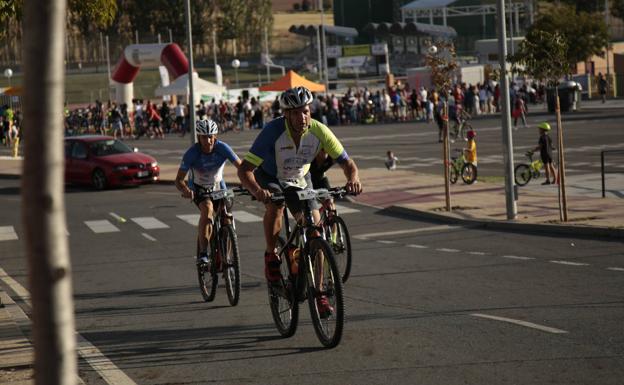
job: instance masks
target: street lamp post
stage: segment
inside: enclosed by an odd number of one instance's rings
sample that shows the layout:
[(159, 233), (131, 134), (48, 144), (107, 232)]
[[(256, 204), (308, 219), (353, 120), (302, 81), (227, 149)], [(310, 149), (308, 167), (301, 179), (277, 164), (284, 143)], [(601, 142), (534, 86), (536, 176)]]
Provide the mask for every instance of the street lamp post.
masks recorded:
[(237, 87), (238, 89), (239, 87), (238, 69), (240, 66), (240, 61), (237, 59), (233, 59), (235, 60), (232, 60), (231, 64), (235, 71), (235, 79)]
[[(4, 76), (7, 77), (9, 86), (9, 89), (11, 86), (11, 78), (13, 74), (13, 72), (11, 68), (6, 68), (4, 71)], [(12, 108), (12, 97), (13, 96), (9, 95), (9, 103), (11, 110)]]

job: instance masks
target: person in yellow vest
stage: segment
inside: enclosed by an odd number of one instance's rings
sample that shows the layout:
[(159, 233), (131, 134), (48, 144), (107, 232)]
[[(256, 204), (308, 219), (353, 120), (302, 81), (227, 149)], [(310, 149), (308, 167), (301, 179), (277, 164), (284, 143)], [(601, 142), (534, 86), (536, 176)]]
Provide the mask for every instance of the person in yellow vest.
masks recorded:
[(463, 149), (465, 158), (467, 163), (471, 163), (477, 166), (477, 149), (475, 137), (476, 137), (476, 132), (472, 129), (467, 132), (467, 139), (468, 139), (466, 147)]

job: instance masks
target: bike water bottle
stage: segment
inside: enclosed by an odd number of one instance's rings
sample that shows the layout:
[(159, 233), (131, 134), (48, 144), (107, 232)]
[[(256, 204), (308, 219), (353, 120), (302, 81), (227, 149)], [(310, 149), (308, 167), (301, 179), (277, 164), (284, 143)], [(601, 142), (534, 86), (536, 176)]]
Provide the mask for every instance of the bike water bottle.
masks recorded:
[(291, 270), (291, 274), (296, 275), (298, 272), (298, 265), (300, 253), (300, 249), (294, 246), (290, 246), (288, 251), (288, 255), (291, 262), (290, 266)]

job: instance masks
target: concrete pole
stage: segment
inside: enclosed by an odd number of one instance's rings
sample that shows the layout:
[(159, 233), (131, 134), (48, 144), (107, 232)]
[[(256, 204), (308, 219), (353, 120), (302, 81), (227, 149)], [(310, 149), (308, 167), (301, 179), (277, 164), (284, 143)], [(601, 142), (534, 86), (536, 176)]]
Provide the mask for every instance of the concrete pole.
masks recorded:
[(191, 144), (194, 144), (196, 139), (195, 122), (195, 102), (194, 98), (193, 75), (193, 57), (192, 36), (191, 19), (190, 15), (191, 13), (191, 9), (190, 0), (185, 0), (185, 10), (186, 26), (188, 50), (189, 58), (188, 57), (189, 67), (188, 77), (189, 85), (189, 96), (188, 100), (189, 104), (189, 111), (190, 136)]
[[(267, 78), (267, 82), (268, 84), (271, 80), (271, 70), (269, 64), (268, 66), (269, 54), (268, 31), (268, 27), (265, 26), (264, 31), (264, 35), (265, 53), (267, 62), (266, 64)], [(317, 29), (317, 33), (318, 35), (318, 31)]]
[(325, 94), (327, 95), (329, 91), (328, 67), (327, 48), (327, 43), (325, 31), (324, 16), (324, 10), (322, 4), (322, 0), (319, 0), (320, 7), (321, 13), (321, 28), (322, 50), (323, 63), (324, 71), (324, 76)]
[(505, 185), (505, 191), (507, 219), (512, 220), (516, 219), (517, 215), (517, 209), (515, 197), (515, 190), (513, 170), (513, 147), (512, 138), (509, 94), (509, 81), (507, 75), (507, 67), (506, 58), (507, 54), (506, 39), (506, 29), (505, 0), (497, 0), (498, 4), (498, 11), (499, 49), (499, 62), (501, 70), (500, 84), (501, 88), (501, 99), (502, 107), (501, 111), (504, 165)]
[(443, 9), (443, 25), (446, 26), (447, 26), (447, 9), (446, 5)]
[[(610, 82), (611, 78), (610, 73), (610, 66), (609, 47), (610, 43), (611, 42), (607, 41), (606, 53), (605, 58), (606, 58), (607, 84), (607, 94), (605, 95), (609, 96), (610, 90)], [(608, 29), (609, 29), (610, 17), (609, 12), (610, 14), (609, 5), (609, 0), (605, 0), (605, 21), (607, 28), (607, 32), (609, 32)]]
[(316, 29), (317, 46), (318, 66), (318, 70), (319, 82), (324, 82), (323, 69), (321, 50), (321, 41), (320, 26), (317, 26)]
[(172, 29), (170, 28), (168, 29), (169, 35), (169, 42), (171, 43), (173, 42), (172, 35)]
[(138, 44), (139, 44), (139, 34), (138, 30), (135, 30), (135, 43)]
[(107, 34), (105, 38), (106, 48), (106, 56), (107, 64), (108, 78), (107, 91), (107, 95), (111, 94), (110, 93), (109, 87), (110, 87), (112, 77), (111, 76), (110, 54), (109, 39), (109, 38)]

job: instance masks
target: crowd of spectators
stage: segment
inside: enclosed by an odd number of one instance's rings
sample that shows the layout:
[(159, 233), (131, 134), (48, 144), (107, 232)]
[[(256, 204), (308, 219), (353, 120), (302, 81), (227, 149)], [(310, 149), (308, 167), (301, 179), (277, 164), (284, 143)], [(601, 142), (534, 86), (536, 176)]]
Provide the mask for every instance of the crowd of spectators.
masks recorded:
[[(500, 113), (500, 86), (494, 82), (472, 84), (457, 84), (448, 92), (440, 92), (422, 87), (412, 89), (399, 81), (395, 85), (374, 90), (367, 88), (349, 88), (342, 94), (333, 93), (326, 95), (316, 94), (311, 107), (312, 117), (330, 126), (412, 121), (441, 122), (441, 103), (447, 101), (449, 119), (456, 120), (462, 110), (472, 115)], [(66, 135), (89, 133), (110, 134), (120, 138), (133, 137), (164, 138), (165, 134), (185, 135), (189, 128), (189, 106), (179, 101), (174, 104), (166, 101), (157, 103), (135, 99), (131, 112), (125, 104), (118, 105), (114, 102), (103, 103), (98, 101), (84, 109), (65, 110), (65, 125)], [(235, 104), (221, 100), (201, 101), (196, 107), (196, 118), (209, 118), (217, 122), (222, 132), (262, 128), (265, 122), (281, 115), (278, 98), (271, 102), (262, 102), (254, 97), (248, 98), (239, 97)], [(510, 90), (512, 110), (521, 104), (525, 114), (529, 103), (537, 103), (543, 100), (544, 87), (512, 84)]]

